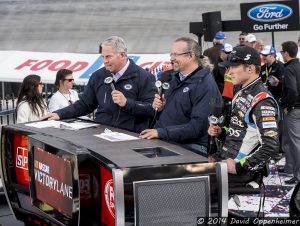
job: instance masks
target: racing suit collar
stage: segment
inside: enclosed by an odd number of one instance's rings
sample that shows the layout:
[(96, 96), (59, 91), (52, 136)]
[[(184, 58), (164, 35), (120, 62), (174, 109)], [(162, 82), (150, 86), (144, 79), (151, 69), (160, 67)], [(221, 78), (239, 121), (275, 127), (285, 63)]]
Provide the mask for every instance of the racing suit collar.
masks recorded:
[(259, 77), (257, 78), (250, 83), (244, 87), (241, 88), (241, 91), (246, 89), (251, 86), (257, 82), (261, 80), (261, 77)]

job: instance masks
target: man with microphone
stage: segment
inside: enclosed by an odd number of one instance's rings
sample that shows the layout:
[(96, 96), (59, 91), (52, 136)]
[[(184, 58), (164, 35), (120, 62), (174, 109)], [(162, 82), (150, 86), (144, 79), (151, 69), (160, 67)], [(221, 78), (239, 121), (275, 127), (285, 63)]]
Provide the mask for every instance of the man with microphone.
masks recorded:
[(209, 66), (209, 58), (201, 59), (201, 52), (199, 44), (194, 39), (182, 37), (178, 39), (173, 43), (170, 54), (171, 60), (175, 74), (169, 82), (170, 86), (162, 96), (156, 94), (152, 106), (155, 110), (159, 112), (159, 118), (154, 129), (148, 129), (141, 132), (140, 137), (147, 139), (159, 138), (165, 140), (177, 143), (185, 147), (198, 153), (202, 153), (207, 154), (208, 138), (207, 132), (208, 124), (208, 116), (210, 115), (212, 105), (221, 102), (221, 96), (217, 86), (209, 70), (205, 69)]
[(230, 67), (229, 74), (230, 74), (234, 85), (241, 85), (241, 89), (236, 93), (232, 101), (232, 108), (229, 129), (222, 129), (217, 125), (211, 124), (208, 130), (208, 134), (225, 140), (223, 147), (209, 158), (211, 162), (220, 161), (227, 163), (229, 178), (229, 187), (233, 187), (237, 184), (244, 185), (252, 181), (260, 182), (261, 174), (270, 160), (278, 155), (279, 147), (279, 141), (278, 126), (280, 110), (276, 101), (264, 85), (259, 76), (261, 61), (259, 53), (255, 49), (248, 46), (239, 46), (234, 48), (230, 55), (227, 62), (224, 62), (224, 66)]
[(104, 67), (94, 72), (91, 76), (83, 94), (77, 102), (67, 107), (54, 112), (44, 117), (50, 119), (57, 120), (77, 117), (89, 114), (97, 108), (96, 117), (95, 121), (102, 124), (116, 127), (136, 132), (140, 132), (144, 129), (148, 127), (151, 118), (153, 114), (153, 110), (151, 105), (156, 91), (154, 84), (156, 80), (154, 76), (135, 64), (132, 60), (127, 57), (127, 48), (123, 39), (116, 36), (112, 36), (105, 40), (101, 45), (101, 52), (104, 64)]

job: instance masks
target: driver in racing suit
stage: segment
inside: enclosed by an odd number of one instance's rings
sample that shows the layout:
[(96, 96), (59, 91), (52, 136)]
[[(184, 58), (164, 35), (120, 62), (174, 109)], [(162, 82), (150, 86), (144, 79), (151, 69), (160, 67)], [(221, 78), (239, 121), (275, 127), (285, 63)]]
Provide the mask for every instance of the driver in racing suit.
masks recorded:
[(275, 157), (278, 153), (279, 149), (278, 129), (279, 115), (279, 108), (275, 100), (264, 86), (259, 76), (260, 64), (260, 56), (256, 50), (247, 46), (239, 46), (234, 48), (227, 62), (224, 62), (225, 66), (230, 66), (230, 72), (234, 85), (241, 85), (242, 87), (235, 95), (232, 102), (232, 108), (229, 129), (222, 128), (217, 125), (210, 124), (208, 131), (209, 135), (217, 137), (220, 139), (225, 138), (225, 142), (221, 150), (209, 157), (210, 161), (222, 161), (226, 163), (229, 175), (229, 187), (231, 187), (236, 183), (241, 184), (246, 184), (251, 181), (260, 179), (260, 174), (271, 158)]

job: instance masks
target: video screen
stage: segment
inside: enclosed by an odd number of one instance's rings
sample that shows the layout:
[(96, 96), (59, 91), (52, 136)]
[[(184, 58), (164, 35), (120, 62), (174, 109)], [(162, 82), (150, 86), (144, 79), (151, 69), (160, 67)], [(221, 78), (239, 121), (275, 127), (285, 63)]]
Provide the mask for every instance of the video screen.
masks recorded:
[(34, 153), (33, 157), (34, 163), (34, 183), (35, 193), (36, 199), (49, 205), (59, 212), (69, 217), (73, 216), (72, 215), (73, 201), (73, 176), (72, 172), (71, 161), (58, 156), (48, 152), (39, 147), (34, 147)]

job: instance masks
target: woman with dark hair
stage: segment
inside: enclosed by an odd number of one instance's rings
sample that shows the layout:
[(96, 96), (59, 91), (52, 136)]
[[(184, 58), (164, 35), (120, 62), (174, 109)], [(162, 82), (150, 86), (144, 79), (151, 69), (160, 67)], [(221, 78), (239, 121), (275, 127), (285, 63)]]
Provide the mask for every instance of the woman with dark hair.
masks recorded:
[(18, 97), (16, 110), (17, 116), (17, 123), (21, 123), (40, 120), (40, 118), (47, 114), (48, 112), (47, 106), (42, 96), (43, 83), (41, 81), (41, 77), (37, 75), (29, 75), (25, 77), (21, 86), (20, 92)]
[(74, 103), (79, 99), (78, 94), (75, 90), (72, 89), (73, 85), (74, 77), (73, 79), (72, 71), (67, 69), (62, 69), (57, 72), (56, 77), (55, 84), (58, 90), (51, 98), (49, 104), (49, 112), (53, 112), (57, 110), (68, 106)]

